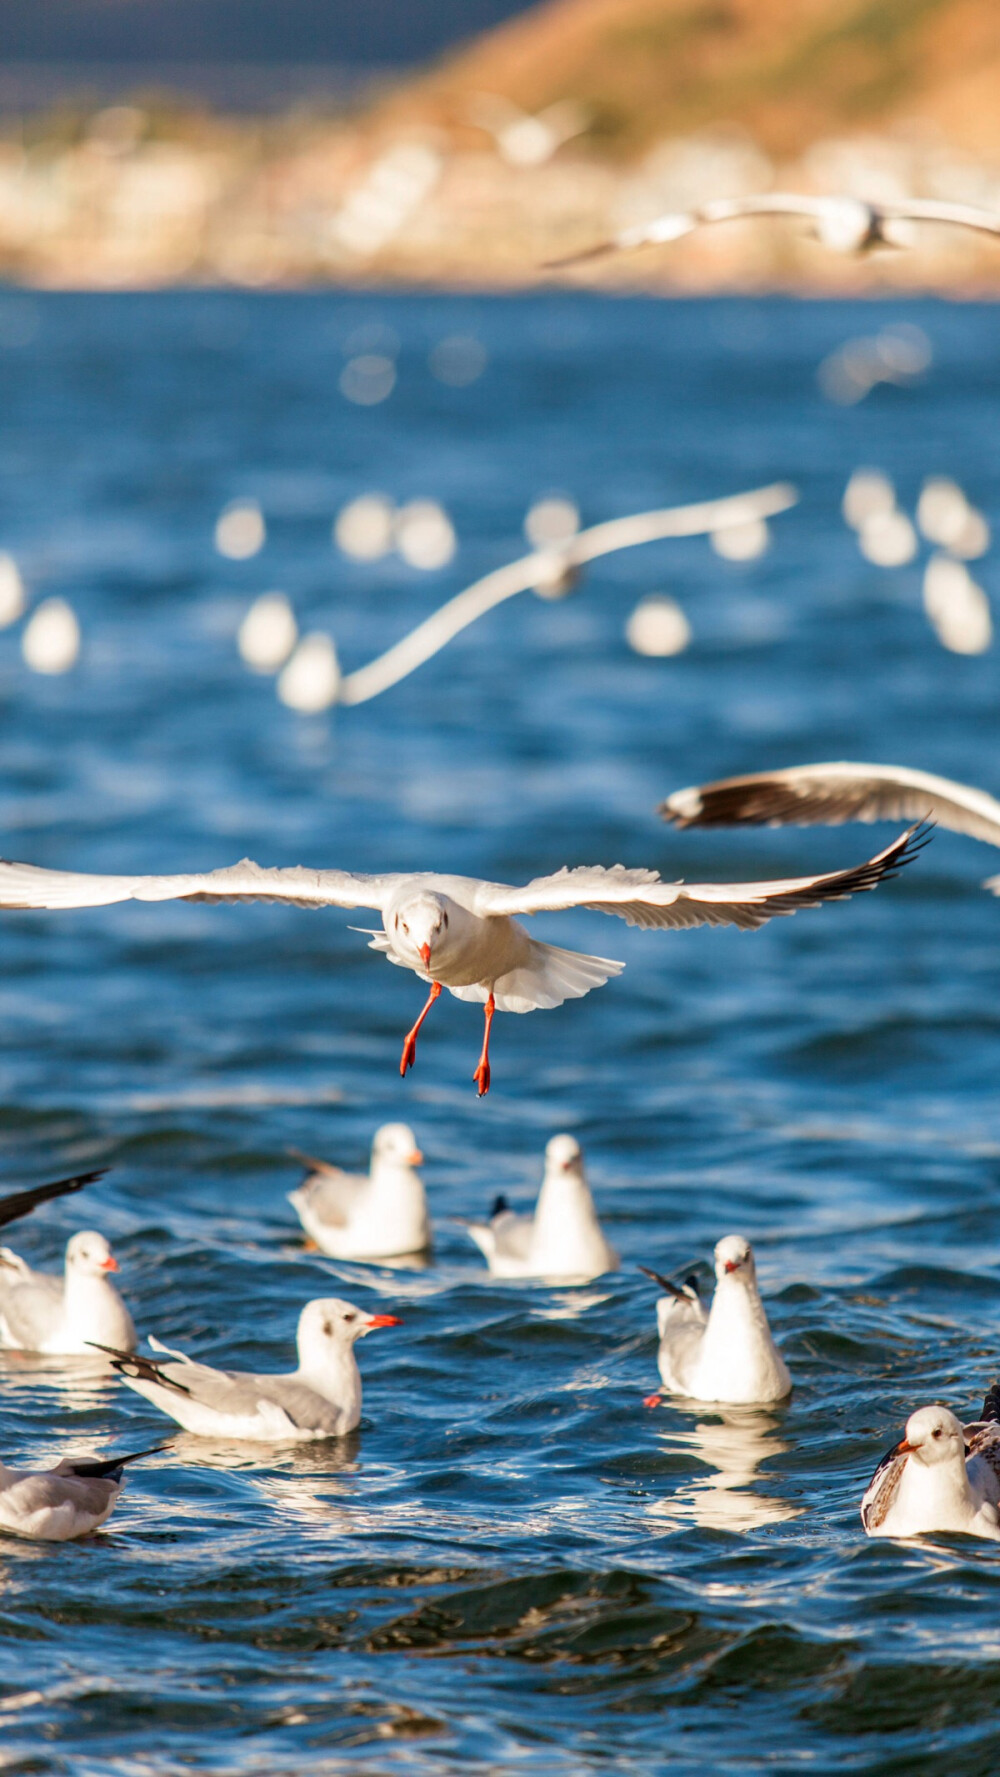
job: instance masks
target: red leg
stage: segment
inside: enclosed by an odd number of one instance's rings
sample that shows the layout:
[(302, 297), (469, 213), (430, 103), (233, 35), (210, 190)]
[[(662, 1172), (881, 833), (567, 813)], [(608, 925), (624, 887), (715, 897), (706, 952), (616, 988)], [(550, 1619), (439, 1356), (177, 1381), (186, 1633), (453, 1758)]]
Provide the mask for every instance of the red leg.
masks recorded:
[(485, 1004), (485, 1025), (483, 1043), (479, 1062), (473, 1076), (478, 1085), (480, 1098), (489, 1092), (491, 1076), (489, 1060), (489, 1044), (492, 1021), (495, 1013), (495, 1001), (492, 990)]
[(400, 1064), (400, 1076), (404, 1076), (408, 1069), (414, 1065), (416, 1053), (416, 1041), (418, 1033), (432, 1006), (443, 990), (440, 983), (433, 982), (426, 1002), (417, 1020), (405, 1038)]

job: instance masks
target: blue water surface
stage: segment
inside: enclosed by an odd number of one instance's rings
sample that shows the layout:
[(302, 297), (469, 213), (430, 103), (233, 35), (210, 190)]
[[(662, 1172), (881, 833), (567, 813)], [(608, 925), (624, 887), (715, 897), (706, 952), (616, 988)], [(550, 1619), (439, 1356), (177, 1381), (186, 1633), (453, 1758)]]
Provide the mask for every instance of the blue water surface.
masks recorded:
[[(415, 1073), (399, 1081), (398, 1046), (422, 999), (420, 983), (365, 950), (364, 914), (173, 904), (5, 916), (0, 927), (0, 1187), (106, 1164), (107, 1179), (9, 1234), (31, 1261), (56, 1266), (67, 1234), (92, 1223), (113, 1239), (138, 1325), (220, 1364), (284, 1368), (303, 1301), (338, 1293), (405, 1319), (361, 1348), (366, 1416), (348, 1445), (262, 1451), (179, 1436), (164, 1457), (136, 1469), (108, 1531), (80, 1546), (0, 1544), (0, 1765), (17, 1774), (525, 1773), (525, 1777), (700, 1771), (988, 1773), (1000, 1765), (1000, 1558), (994, 1545), (949, 1538), (867, 1543), (856, 1505), (873, 1466), (914, 1405), (937, 1398), (973, 1415), (1000, 1356), (1000, 907), (978, 886), (998, 860), (974, 842), (940, 833), (915, 866), (885, 889), (762, 930), (644, 933), (584, 912), (537, 922), (538, 935), (624, 959), (625, 975), (579, 1003), (495, 1024), (493, 1093), (475, 1098), (480, 1012), (445, 995), (426, 1025)], [(0, 634), (0, 841), (4, 854), (59, 868), (164, 873), (236, 861), (451, 870), (515, 881), (575, 862), (650, 864), (672, 877), (744, 880), (860, 861), (890, 829), (674, 834), (653, 812), (667, 791), (718, 774), (837, 756), (901, 762), (1000, 788), (997, 659), (944, 653), (920, 607), (923, 560), (890, 572), (865, 563), (839, 512), (846, 475), (861, 463), (887, 469), (910, 511), (925, 474), (954, 475), (996, 526), (1000, 519), (998, 311), (970, 304), (241, 295), (33, 296), (0, 297), (0, 544), (19, 559), (33, 594), (70, 598), (85, 633), (80, 667), (62, 679), (29, 674), (15, 628)], [(567, 602), (515, 599), (382, 699), (316, 719), (293, 715), (237, 660), (235, 630), (259, 591), (287, 591), (304, 627), (331, 630), (346, 669), (361, 664), (466, 582), (521, 551), (524, 510), (541, 492), (568, 491), (586, 521), (791, 477), (803, 495), (756, 564), (722, 562), (703, 539), (654, 545), (600, 560)], [(656, 1379), (653, 1295), (637, 1264), (689, 1269), (731, 1230), (754, 1240), (769, 1311), (797, 1383), (789, 1406), (757, 1414), (641, 1406)], [(425, 1272), (340, 1264), (305, 1251), (285, 1193), (299, 1181), (291, 1146), (360, 1167), (376, 1124), (405, 1116), (423, 1149), (438, 1247)], [(562, 1128), (577, 1133), (622, 1271), (583, 1290), (491, 1283), (456, 1218), (533, 1197), (545, 1139)], [(170, 1429), (151, 1407), (98, 1370), (8, 1354), (0, 1371), (4, 1455), (13, 1460), (144, 1444)], [(445, 503), (460, 543), (446, 571), (349, 562), (331, 546), (331, 519), (346, 499), (372, 489)], [(934, 360), (922, 379), (841, 409), (820, 394), (816, 366), (847, 338), (903, 319), (927, 331)], [(627, 613), (651, 590), (677, 597), (694, 628), (690, 651), (663, 662), (629, 652)], [(346, 353), (399, 339), (397, 387), (381, 405), (351, 406), (338, 389)], [(261, 501), (269, 539), (253, 561), (225, 562), (212, 548), (219, 508), (244, 494)], [(453, 334), (477, 336), (489, 363), (468, 388), (436, 382), (427, 355)], [(992, 597), (1000, 588), (992, 554), (974, 569)]]

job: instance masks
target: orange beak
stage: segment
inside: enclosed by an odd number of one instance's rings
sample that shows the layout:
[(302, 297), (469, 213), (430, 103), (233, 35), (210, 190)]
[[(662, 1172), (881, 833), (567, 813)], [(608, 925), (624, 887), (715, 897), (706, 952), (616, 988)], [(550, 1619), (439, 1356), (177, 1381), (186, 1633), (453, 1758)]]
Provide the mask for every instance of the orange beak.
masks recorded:
[(739, 1268), (737, 1261), (726, 1261), (724, 1267), (725, 1273), (731, 1273)]
[(109, 1255), (106, 1259), (101, 1262), (100, 1269), (109, 1272), (116, 1272), (120, 1269), (118, 1263), (113, 1255)]
[(424, 1160), (423, 1152), (418, 1149), (414, 1149), (408, 1158), (408, 1164), (412, 1166), (418, 1166), (422, 1164)]
[(425, 967), (429, 969), (431, 961), (431, 947), (429, 943), (426, 943), (420, 947), (420, 954)]
[(404, 1323), (400, 1318), (390, 1314), (378, 1314), (370, 1317), (369, 1324), (369, 1330), (380, 1327), (398, 1326)]
[(912, 1453), (915, 1447), (909, 1443), (904, 1439), (897, 1445), (897, 1453)]

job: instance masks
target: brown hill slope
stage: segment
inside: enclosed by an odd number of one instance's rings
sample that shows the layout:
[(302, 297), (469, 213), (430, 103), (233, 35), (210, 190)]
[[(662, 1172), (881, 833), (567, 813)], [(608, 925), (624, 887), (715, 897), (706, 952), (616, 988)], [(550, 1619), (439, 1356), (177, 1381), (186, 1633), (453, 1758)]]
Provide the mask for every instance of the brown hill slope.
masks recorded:
[(586, 102), (594, 116), (591, 144), (617, 156), (631, 156), (654, 140), (722, 120), (742, 123), (768, 152), (781, 158), (797, 155), (816, 138), (918, 119), (937, 125), (955, 145), (982, 156), (1000, 157), (1000, 8), (995, 0), (547, 0), (473, 43), (396, 92), (381, 116), (459, 125), (467, 118), (469, 93), (496, 92), (532, 110), (568, 96)]

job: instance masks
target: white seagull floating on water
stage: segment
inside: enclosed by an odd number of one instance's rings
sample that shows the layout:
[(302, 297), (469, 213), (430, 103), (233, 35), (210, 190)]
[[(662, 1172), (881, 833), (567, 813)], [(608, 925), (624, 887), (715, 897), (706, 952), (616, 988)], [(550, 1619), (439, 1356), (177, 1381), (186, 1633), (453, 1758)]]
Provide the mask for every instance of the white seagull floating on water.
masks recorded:
[(911, 860), (925, 838), (914, 826), (875, 857), (847, 870), (792, 879), (730, 884), (665, 883), (655, 870), (593, 866), (566, 868), (520, 887), (436, 873), (369, 875), (301, 867), (264, 868), (250, 861), (202, 874), (163, 876), (106, 876), (57, 871), (0, 861), (0, 908), (25, 910), (101, 906), (128, 900), (281, 901), (304, 907), (372, 908), (382, 914), (382, 930), (369, 933), (371, 947), (431, 985), (428, 1000), (405, 1039), (400, 1065), (401, 1076), (414, 1064), (418, 1032), (444, 986), (457, 998), (485, 1005), (485, 1027), (481, 1055), (473, 1076), (482, 1097), (490, 1088), (489, 1038), (495, 1011), (525, 1013), (583, 996), (623, 970), (623, 963), (535, 941), (514, 917), (581, 907), (621, 917), (630, 925), (652, 929), (726, 924), (753, 930), (771, 918), (871, 889)]
[(587, 1281), (619, 1268), (620, 1259), (602, 1232), (586, 1177), (581, 1146), (572, 1135), (560, 1134), (551, 1138), (546, 1147), (544, 1176), (533, 1216), (513, 1213), (502, 1196), (497, 1199), (488, 1223), (466, 1222), (467, 1232), (483, 1253), (492, 1275), (507, 1278), (541, 1277), (563, 1281)]
[[(672, 793), (658, 809), (663, 818), (679, 829), (738, 826), (839, 824), (904, 819), (929, 820), (941, 827), (1000, 847), (1000, 801), (982, 790), (914, 768), (842, 761), (799, 766), (729, 778)], [(999, 875), (983, 883), (993, 894), (1000, 894)]]
[(125, 1465), (160, 1452), (165, 1446), (156, 1447), (107, 1459), (68, 1458), (49, 1470), (27, 1470), (10, 1467), (0, 1461), (0, 1531), (34, 1540), (62, 1542), (88, 1535), (102, 1525), (112, 1512), (124, 1485)]
[(425, 1252), (431, 1244), (431, 1229), (423, 1183), (417, 1170), (424, 1159), (410, 1127), (394, 1122), (377, 1129), (372, 1145), (370, 1173), (355, 1176), (323, 1161), (301, 1156), (311, 1168), (300, 1186), (288, 1196), (307, 1234), (324, 1253), (343, 1259), (377, 1259), (401, 1257)]
[(1000, 1385), (994, 1385), (986, 1396), (980, 1420), (963, 1426), (951, 1411), (941, 1405), (925, 1406), (912, 1414), (906, 1424), (904, 1437), (880, 1461), (859, 1507), (867, 1535), (904, 1538), (932, 1532), (957, 1532), (1000, 1541)]
[[(730, 1235), (718, 1241), (714, 1254), (717, 1283), (710, 1310), (706, 1310), (699, 1297), (696, 1278), (692, 1276), (680, 1287), (645, 1266), (639, 1268), (665, 1291), (656, 1304), (659, 1336), (658, 1365), (664, 1391), (702, 1401), (744, 1405), (779, 1401), (791, 1392), (792, 1378), (772, 1336), (758, 1288), (752, 1247), (742, 1236)], [(646, 1405), (657, 1405), (660, 1395), (647, 1396)]]
[(48, 1354), (88, 1355), (93, 1342), (106, 1342), (131, 1350), (136, 1338), (133, 1321), (109, 1274), (119, 1269), (107, 1239), (95, 1231), (82, 1231), (72, 1236), (67, 1245), (63, 1275), (34, 1271), (18, 1253), (0, 1246), (0, 1346)]
[(650, 222), (632, 225), (594, 246), (546, 262), (546, 269), (562, 269), (618, 252), (676, 241), (707, 225), (760, 216), (789, 215), (808, 219), (822, 245), (845, 254), (863, 253), (877, 246), (896, 246), (903, 243), (892, 239), (892, 225), (900, 221), (944, 224), (963, 227), (1000, 237), (1000, 214), (967, 204), (912, 198), (874, 202), (845, 195), (814, 195), (794, 193), (764, 193), (746, 196), (710, 200), (682, 212), (669, 212)]
[(362, 1383), (354, 1352), (354, 1342), (377, 1328), (402, 1324), (394, 1315), (369, 1313), (345, 1301), (333, 1298), (312, 1300), (302, 1309), (297, 1330), (298, 1367), (289, 1374), (260, 1374), (219, 1370), (195, 1361), (150, 1337), (149, 1346), (176, 1361), (164, 1363), (102, 1345), (126, 1383), (190, 1432), (207, 1437), (281, 1443), (344, 1436), (356, 1428), (361, 1417)]

